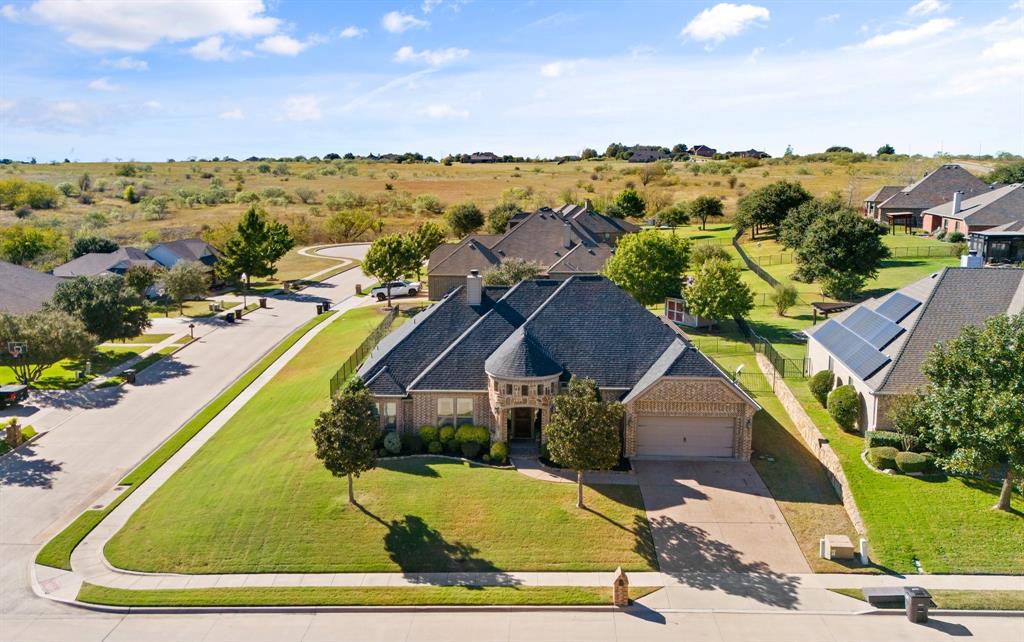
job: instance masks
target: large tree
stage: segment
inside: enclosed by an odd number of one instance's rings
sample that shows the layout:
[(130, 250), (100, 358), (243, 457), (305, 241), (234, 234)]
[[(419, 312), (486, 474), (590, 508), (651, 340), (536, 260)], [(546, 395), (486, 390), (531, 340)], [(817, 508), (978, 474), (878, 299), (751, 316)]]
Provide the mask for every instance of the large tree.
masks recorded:
[(701, 222), (701, 230), (706, 229), (706, 223), (709, 218), (718, 218), (723, 216), (723, 205), (721, 199), (717, 197), (705, 195), (702, 195), (695, 198), (689, 205), (689, 213), (691, 217), (698, 218)]
[(986, 182), (1007, 184), (1016, 183), (1024, 183), (1024, 161), (1018, 161), (999, 166), (985, 177)]
[(376, 219), (369, 213), (361, 209), (343, 209), (332, 213), (327, 220), (325, 225), (330, 235), (332, 241), (339, 243), (347, 243), (359, 240), (367, 232), (376, 229)]
[[(90, 334), (81, 320), (61, 310), (46, 309), (21, 317), (0, 312), (0, 365), (10, 366), (17, 380), (23, 384), (29, 385), (38, 379), (46, 369), (61, 360), (86, 357), (96, 345), (96, 337)], [(12, 356), (9, 347), (13, 343), (22, 343), (28, 351), (18, 357)]]
[(753, 295), (749, 288), (742, 280), (740, 270), (733, 262), (719, 258), (710, 258), (698, 267), (692, 284), (686, 287), (685, 294), (687, 312), (704, 318), (717, 320), (741, 317), (749, 313), (753, 306)]
[(750, 229), (752, 239), (758, 229), (765, 228), (776, 231), (789, 212), (812, 198), (811, 194), (798, 182), (781, 180), (754, 190), (739, 200), (734, 225), (739, 229)]
[(183, 305), (186, 300), (200, 298), (205, 295), (209, 287), (209, 279), (206, 269), (201, 263), (194, 261), (178, 261), (163, 276), (163, 284), (168, 296), (179, 305), (179, 313), (183, 313)]
[(105, 274), (97, 276), (80, 276), (60, 282), (57, 286), (49, 306), (82, 320), (87, 330), (103, 342), (115, 339), (126, 339), (141, 334), (150, 324), (142, 296), (136, 291), (126, 285), (124, 278), (118, 275)]
[(361, 266), (363, 272), (378, 279), (384, 285), (386, 290), (388, 307), (391, 307), (391, 283), (403, 275), (418, 270), (420, 254), (413, 237), (397, 234), (391, 234), (375, 239), (368, 250)]
[(490, 210), (487, 216), (487, 231), (491, 234), (503, 234), (506, 230), (508, 223), (512, 217), (520, 213), (521, 209), (517, 203), (509, 201), (505, 201), (500, 203)]
[(573, 377), (566, 392), (555, 397), (555, 407), (550, 421), (546, 428), (548, 452), (553, 462), (577, 472), (577, 508), (583, 508), (583, 475), (585, 470), (605, 470), (614, 467), (618, 462), (621, 448), (620, 431), (625, 414), (624, 406), (617, 402), (605, 402), (601, 400), (597, 384), (591, 379), (579, 379)]
[(422, 268), (423, 263), (429, 260), (430, 254), (446, 240), (446, 233), (442, 227), (436, 223), (428, 221), (421, 224), (412, 235), (411, 242), (413, 243), (417, 256), (417, 275)]
[(226, 280), (235, 280), (246, 274), (245, 285), (248, 290), (252, 277), (272, 277), (276, 272), (276, 263), (293, 247), (295, 242), (286, 225), (277, 221), (269, 219), (267, 212), (253, 204), (242, 216), (232, 237), (224, 244), (223, 255), (216, 265), (217, 273)]
[(644, 198), (632, 187), (627, 187), (617, 194), (614, 200), (613, 207), (610, 211), (613, 215), (617, 215), (624, 218), (628, 217), (637, 218), (641, 217), (644, 213), (646, 206)]
[(162, 268), (149, 266), (144, 264), (137, 264), (129, 267), (124, 276), (125, 286), (138, 293), (140, 296), (145, 297), (146, 291), (157, 282), (163, 272)]
[(117, 251), (120, 246), (114, 241), (110, 239), (93, 235), (78, 237), (72, 244), (70, 254), (70, 259), (75, 259), (86, 254), (93, 253), (111, 253)]
[(792, 210), (787, 214), (779, 228), (778, 239), (779, 244), (787, 248), (796, 250), (800, 246), (807, 231), (814, 222), (823, 215), (854, 211), (846, 205), (838, 193), (833, 193), (824, 198), (815, 198), (800, 205)]
[(928, 420), (924, 425), (924, 436), (929, 447), (939, 453), (938, 464), (950, 472), (971, 475), (988, 475), (1003, 469), (1003, 484), (995, 509), (1010, 511), (1012, 488), (1024, 482), (1024, 347), (1024, 315), (1000, 315), (989, 319), (982, 328), (967, 325), (958, 337), (936, 346), (924, 361), (923, 371), (929, 382), (921, 402), (921, 410)]
[(14, 225), (0, 230), (0, 259), (19, 265), (26, 265), (58, 249), (62, 240), (57, 232), (32, 226)]
[(331, 407), (318, 415), (312, 432), (316, 457), (323, 462), (325, 468), (335, 477), (348, 476), (348, 502), (355, 505), (353, 477), (371, 469), (376, 465), (377, 457), (375, 443), (381, 431), (376, 406), (370, 393), (362, 384), (361, 379), (348, 383), (337, 397), (332, 400)]
[(543, 272), (543, 266), (536, 262), (516, 257), (510, 257), (502, 261), (497, 265), (484, 272), (483, 280), (486, 285), (514, 285), (522, 281), (535, 278)]
[(464, 237), (476, 231), (484, 225), (484, 216), (480, 209), (474, 204), (470, 202), (451, 205), (447, 208), (445, 216), (446, 220), (454, 235), (460, 238)]
[(841, 211), (820, 216), (808, 228), (801, 243), (795, 253), (799, 277), (805, 280), (817, 280), (821, 285), (824, 294), (839, 299), (849, 299), (862, 289), (867, 279), (876, 277), (882, 261), (890, 256), (890, 251), (883, 241), (886, 231), (886, 227), (872, 219), (849, 212)]
[(610, 279), (628, 292), (643, 305), (653, 305), (663, 302), (665, 298), (679, 295), (682, 282), (682, 277), (687, 268), (690, 248), (688, 241), (678, 236), (661, 234), (656, 231), (625, 235), (620, 239), (615, 252), (606, 263), (605, 273)]

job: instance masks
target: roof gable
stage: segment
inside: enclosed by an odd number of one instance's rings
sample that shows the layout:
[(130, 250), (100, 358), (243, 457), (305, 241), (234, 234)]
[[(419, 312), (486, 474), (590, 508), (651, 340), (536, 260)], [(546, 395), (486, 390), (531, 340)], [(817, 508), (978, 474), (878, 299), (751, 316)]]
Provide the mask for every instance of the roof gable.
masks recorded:
[(0, 260), (0, 312), (15, 314), (26, 314), (38, 311), (51, 299), (60, 279), (52, 275), (21, 266), (6, 262)]
[(925, 213), (964, 221), (971, 225), (997, 226), (1024, 220), (1024, 184), (1016, 183), (993, 189), (962, 201), (959, 212), (953, 212), (953, 200), (925, 211)]
[(880, 207), (891, 210), (900, 208), (915, 209), (927, 209), (952, 200), (954, 192), (962, 191), (967, 198), (988, 191), (990, 186), (958, 165), (948, 164), (941, 166), (887, 199)]

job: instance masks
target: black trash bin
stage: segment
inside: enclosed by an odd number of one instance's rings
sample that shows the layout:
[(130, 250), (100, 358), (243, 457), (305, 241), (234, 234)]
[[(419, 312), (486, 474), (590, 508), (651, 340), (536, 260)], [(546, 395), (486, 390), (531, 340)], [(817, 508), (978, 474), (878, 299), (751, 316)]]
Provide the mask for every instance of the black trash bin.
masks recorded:
[(926, 623), (928, 620), (928, 613), (932, 602), (930, 593), (922, 587), (911, 586), (904, 588), (904, 596), (907, 619), (913, 623)]
[(316, 314), (319, 315), (323, 313), (324, 311), (323, 304), (316, 304)]
[(235, 321), (235, 313), (233, 312), (229, 312), (225, 314), (224, 319), (229, 323), (234, 323)]
[(137, 373), (135, 369), (127, 369), (122, 372), (126, 383), (131, 384), (136, 384), (136, 375)]
[(262, 308), (266, 308), (267, 306), (267, 298), (265, 297), (261, 297), (258, 299), (259, 303), (259, 307)]
[(325, 312), (330, 310), (331, 308), (331, 303), (330, 301), (327, 301), (323, 302), (323, 308)]

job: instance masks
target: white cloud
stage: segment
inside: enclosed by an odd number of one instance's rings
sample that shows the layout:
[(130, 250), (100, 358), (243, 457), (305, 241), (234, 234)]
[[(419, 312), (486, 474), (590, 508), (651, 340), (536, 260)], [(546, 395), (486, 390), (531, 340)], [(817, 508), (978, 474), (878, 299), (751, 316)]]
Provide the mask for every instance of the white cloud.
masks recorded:
[(230, 2), (182, 2), (178, 0), (148, 0), (144, 2), (123, 2), (116, 0), (98, 0), (91, 2), (68, 2), (64, 0), (38, 0), (31, 9), (35, 16), (66, 35), (68, 41), (83, 48), (101, 50), (143, 51), (164, 40), (174, 42), (225, 34), (242, 37), (253, 37), (273, 34), (280, 27), (280, 20), (265, 15), (266, 8), (262, 0), (234, 0)]
[(749, 4), (738, 5), (730, 3), (720, 3), (711, 8), (704, 10), (694, 18), (683, 28), (681, 35), (703, 42), (719, 43), (730, 37), (738, 36), (751, 25), (760, 21), (765, 22), (770, 19), (770, 13), (767, 8)]
[(950, 4), (939, 0), (922, 0), (910, 7), (907, 11), (907, 16), (918, 17), (925, 16), (937, 13), (943, 13), (949, 9)]
[(361, 28), (353, 25), (345, 28), (339, 33), (339, 37), (343, 39), (348, 39), (360, 37), (366, 33), (366, 29)]
[(241, 120), (245, 117), (243, 112), (241, 109), (236, 107), (236, 108), (220, 113), (219, 116), (220, 119), (233, 120)]
[(152, 111), (157, 111), (163, 108), (162, 104), (158, 101), (154, 100), (150, 100), (143, 103), (144, 107)]
[(1010, 5), (1010, 9), (1019, 10), (1024, 10), (1024, 0), (1018, 0), (1018, 1)]
[(256, 48), (262, 51), (278, 55), (295, 56), (304, 51), (310, 47), (323, 41), (322, 37), (312, 36), (303, 41), (299, 41), (287, 35), (279, 34), (266, 38), (256, 45)]
[(930, 20), (916, 27), (889, 32), (875, 36), (864, 42), (861, 46), (870, 49), (876, 49), (903, 46), (924, 40), (949, 30), (956, 25), (956, 20), (942, 18)]
[(307, 121), (320, 120), (322, 116), (318, 97), (311, 95), (304, 95), (302, 96), (291, 96), (286, 99), (284, 104), (286, 119), (292, 121)]
[(424, 108), (421, 112), (431, 118), (436, 119), (467, 119), (469, 115), (468, 110), (460, 109), (455, 108), (448, 104), (434, 104)]
[(225, 46), (223, 37), (219, 36), (212, 36), (201, 41), (189, 49), (192, 56), (200, 60), (207, 61), (227, 61), (234, 60), (238, 58), (251, 55), (249, 51), (241, 51), (230, 45)]
[(1024, 61), (1024, 38), (1017, 38), (1009, 40), (995, 43), (982, 52), (982, 58), (989, 60), (1009, 60)]
[(61, 133), (85, 131), (95, 134), (102, 130), (111, 119), (119, 119), (126, 115), (107, 105), (96, 105), (86, 102), (67, 100), (52, 101), (35, 99), (3, 100), (0, 104), (0, 113), (3, 117), (1, 121), (17, 127), (44, 132), (57, 132)]
[(136, 71), (140, 72), (148, 70), (148, 61), (137, 59), (130, 56), (126, 56), (115, 60), (103, 60), (102, 65), (119, 70)]
[(443, 0), (423, 0), (421, 7), (423, 14), (429, 14), (433, 9), (442, 4)]
[(540, 71), (542, 76), (550, 78), (557, 78), (574, 72), (579, 65), (579, 61), (565, 60), (561, 61), (556, 61), (542, 65)]
[(465, 58), (469, 55), (469, 50), (453, 47), (444, 49), (415, 51), (411, 46), (403, 46), (394, 54), (394, 61), (402, 63), (407, 62), (415, 62), (428, 64), (432, 66), (439, 66)]
[(756, 47), (751, 53), (748, 58), (751, 63), (755, 63), (760, 56), (764, 53), (765, 49), (764, 47)]
[(6, 4), (0, 7), (0, 15), (10, 21), (15, 21), (19, 19), (20, 13), (15, 5), (11, 4)]
[(120, 90), (119, 86), (110, 82), (110, 78), (105, 77), (94, 80), (88, 83), (88, 88), (94, 91), (111, 92), (115, 92)]
[(828, 24), (834, 24), (839, 20), (841, 16), (837, 13), (833, 13), (819, 18), (820, 22)]
[(412, 15), (403, 13), (396, 11), (391, 11), (383, 16), (381, 22), (384, 29), (392, 33), (402, 33), (410, 29), (417, 28), (422, 28), (428, 26), (430, 22), (417, 18)]

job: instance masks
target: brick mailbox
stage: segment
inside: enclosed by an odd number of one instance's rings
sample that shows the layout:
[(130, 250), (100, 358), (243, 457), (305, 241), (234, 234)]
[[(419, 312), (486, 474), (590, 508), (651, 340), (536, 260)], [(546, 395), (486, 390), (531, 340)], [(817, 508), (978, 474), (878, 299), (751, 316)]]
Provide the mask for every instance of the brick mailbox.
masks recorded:
[(627, 576), (620, 566), (615, 571), (613, 579), (613, 606), (622, 608), (629, 606), (629, 590), (628, 592), (629, 581)]

